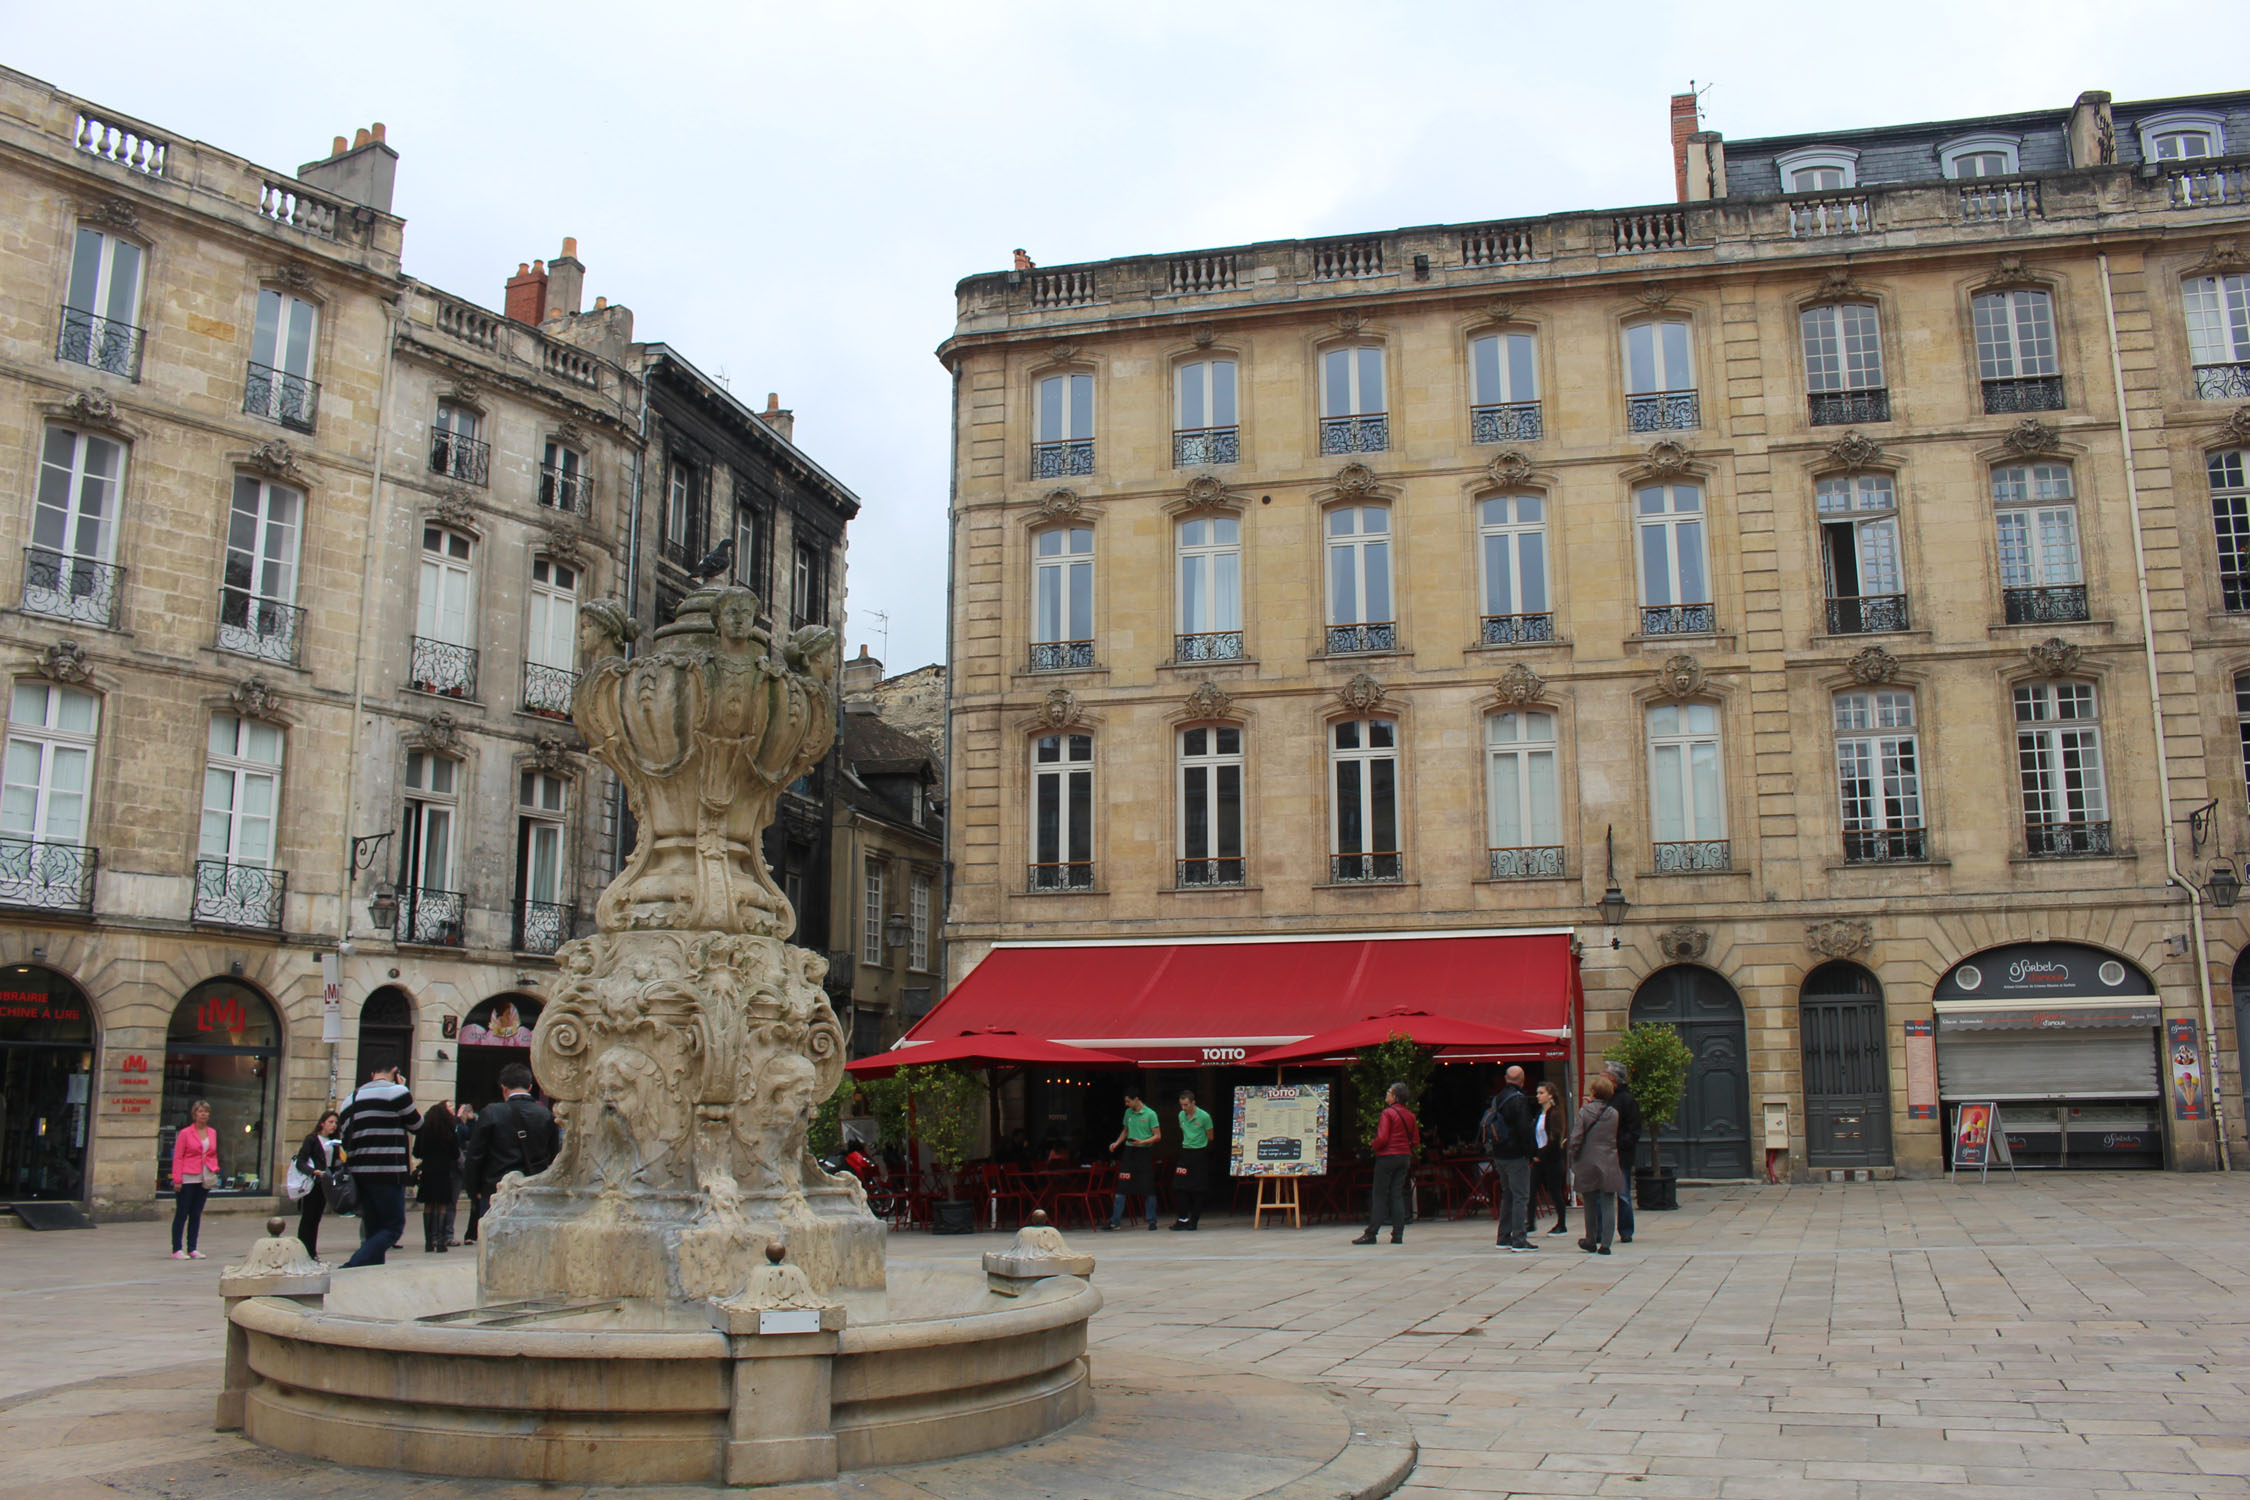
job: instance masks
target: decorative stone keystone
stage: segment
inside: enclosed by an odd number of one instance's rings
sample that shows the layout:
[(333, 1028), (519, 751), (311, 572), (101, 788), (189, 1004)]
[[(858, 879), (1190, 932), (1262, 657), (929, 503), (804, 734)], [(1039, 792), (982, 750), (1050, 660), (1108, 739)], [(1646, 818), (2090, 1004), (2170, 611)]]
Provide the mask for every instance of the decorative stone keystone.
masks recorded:
[(225, 1305), (226, 1350), (223, 1385), (216, 1401), (214, 1425), (217, 1430), (239, 1430), (243, 1425), (246, 1393), (257, 1383), (248, 1363), (248, 1335), (230, 1316), (236, 1305), (250, 1297), (282, 1296), (316, 1309), (322, 1306), (331, 1281), (326, 1268), (310, 1256), (301, 1241), (287, 1232), (287, 1220), (276, 1216), (266, 1220), (266, 1236), (254, 1242), (245, 1261), (222, 1271), (219, 1289)]
[(1039, 1209), (1020, 1230), (1013, 1244), (1005, 1251), (987, 1251), (982, 1258), (988, 1285), (995, 1294), (1018, 1297), (1032, 1284), (1048, 1277), (1064, 1275), (1090, 1280), (1096, 1265), (1095, 1257), (1071, 1250), (1058, 1230), (1049, 1225), (1046, 1213)]

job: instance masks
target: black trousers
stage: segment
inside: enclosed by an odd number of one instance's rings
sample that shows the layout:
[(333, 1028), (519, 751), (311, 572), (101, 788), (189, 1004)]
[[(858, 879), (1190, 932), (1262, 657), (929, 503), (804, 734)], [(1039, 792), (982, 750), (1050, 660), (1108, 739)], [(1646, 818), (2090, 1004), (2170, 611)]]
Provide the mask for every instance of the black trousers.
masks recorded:
[(1372, 1235), (1385, 1223), (1392, 1225), (1394, 1235), (1402, 1235), (1408, 1214), (1408, 1186), (1412, 1158), (1405, 1155), (1379, 1156), (1375, 1161), (1367, 1232)]
[(1538, 1160), (1536, 1167), (1539, 1182), (1545, 1189), (1555, 1209), (1558, 1227), (1567, 1226), (1567, 1211), (1569, 1190), (1566, 1165), (1561, 1156), (1557, 1155), (1551, 1158), (1543, 1157)]
[(304, 1246), (308, 1257), (317, 1259), (317, 1237), (326, 1206), (324, 1187), (317, 1177), (313, 1186), (300, 1202), (300, 1213), (296, 1237)]

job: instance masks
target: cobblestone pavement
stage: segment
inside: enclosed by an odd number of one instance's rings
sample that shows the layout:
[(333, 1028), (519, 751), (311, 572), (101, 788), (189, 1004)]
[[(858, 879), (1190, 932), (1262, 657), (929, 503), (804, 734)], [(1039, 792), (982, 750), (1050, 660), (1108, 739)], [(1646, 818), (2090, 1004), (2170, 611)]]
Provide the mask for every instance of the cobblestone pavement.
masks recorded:
[[(1808, 1500), (2250, 1494), (2250, 1181), (2153, 1174), (2024, 1176), (2020, 1181), (1687, 1189), (1680, 1213), (1642, 1215), (1638, 1242), (1596, 1258), (1551, 1235), (1538, 1255), (1496, 1254), (1488, 1222), (1417, 1224), (1403, 1246), (1350, 1246), (1350, 1225), (1291, 1232), (1214, 1226), (1194, 1235), (1071, 1232), (1098, 1256), (1107, 1307), (1095, 1326), (1097, 1379), (1104, 1347), (1347, 1387), (1406, 1414), (1421, 1441), (1421, 1463), (1401, 1495), (1598, 1495)], [(162, 1225), (110, 1225), (91, 1233), (0, 1233), (0, 1434), (13, 1396), (43, 1387), (212, 1361), (218, 1346), (217, 1268), (248, 1245), (256, 1220), (223, 1217), (206, 1226), (211, 1259), (182, 1265), (163, 1258)], [(951, 1260), (996, 1242), (895, 1236), (894, 1257)], [(0, 1493), (6, 1485), (13, 1434), (0, 1438)]]

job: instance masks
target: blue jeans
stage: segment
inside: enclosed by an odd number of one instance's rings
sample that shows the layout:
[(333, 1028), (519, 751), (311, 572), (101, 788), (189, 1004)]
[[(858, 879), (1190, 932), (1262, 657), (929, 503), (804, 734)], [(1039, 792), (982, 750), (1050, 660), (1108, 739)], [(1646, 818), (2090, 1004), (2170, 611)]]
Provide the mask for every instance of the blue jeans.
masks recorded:
[(176, 1204), (171, 1233), (174, 1252), (196, 1250), (202, 1213), (210, 1190), (199, 1182), (179, 1186), (176, 1190)]
[(1617, 1233), (1619, 1238), (1628, 1241), (1633, 1238), (1635, 1221), (1632, 1200), (1632, 1170), (1629, 1166), (1626, 1170), (1627, 1189), (1616, 1196), (1616, 1207)]
[[(1115, 1196), (1111, 1224), (1114, 1228), (1122, 1223), (1130, 1195), (1124, 1192), (1118, 1192)], [(1148, 1223), (1153, 1225), (1157, 1218), (1157, 1195), (1152, 1192), (1145, 1195), (1146, 1217)]]
[(368, 1181), (359, 1181), (360, 1197), (359, 1213), (369, 1232), (344, 1267), (384, 1264), (386, 1252), (398, 1242), (405, 1229), (405, 1187), (403, 1182)]
[(1607, 1248), (1613, 1243), (1616, 1224), (1616, 1210), (1619, 1194), (1604, 1191), (1584, 1194), (1587, 1235), (1585, 1242)]

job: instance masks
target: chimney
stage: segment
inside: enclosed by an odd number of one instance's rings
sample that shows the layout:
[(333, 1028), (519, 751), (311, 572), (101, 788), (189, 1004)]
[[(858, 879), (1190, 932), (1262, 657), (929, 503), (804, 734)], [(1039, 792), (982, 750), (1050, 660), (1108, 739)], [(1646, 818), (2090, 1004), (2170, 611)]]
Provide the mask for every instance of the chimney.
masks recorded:
[(866, 645), (862, 644), (857, 657), (846, 662), (841, 671), (842, 692), (846, 697), (872, 689), (882, 681), (884, 665), (880, 659), (872, 657)]
[(387, 214), (392, 209), (398, 153), (384, 142), (384, 127), (380, 123), (357, 129), (349, 144), (344, 136), (335, 136), (331, 157), (299, 166), (297, 179), (310, 187)]
[(2075, 168), (2115, 164), (2116, 150), (2111, 94), (2106, 91), (2086, 91), (2079, 96), (2069, 114), (2066, 127), (2071, 163)]
[(544, 262), (535, 262), (527, 265), (519, 263), (519, 272), (505, 283), (504, 313), (509, 319), (536, 325), (544, 319), (546, 305), (548, 276)]
[(575, 237), (565, 237), (562, 242), (562, 253), (547, 263), (548, 281), (544, 308), (546, 316), (576, 316), (580, 311), (585, 269), (577, 257), (577, 242)]
[(1690, 200), (1688, 161), (1688, 142), (1697, 131), (1698, 119), (1697, 95), (1692, 92), (1670, 96), (1670, 128), (1671, 156), (1674, 163), (1677, 201), (1685, 202)]
[(793, 411), (780, 407), (777, 393), (769, 392), (766, 409), (758, 414), (760, 419), (786, 441), (793, 441)]
[(1700, 131), (1689, 136), (1686, 143), (1685, 200), (1691, 202), (1726, 197), (1728, 193), (1723, 137), (1720, 132)]

